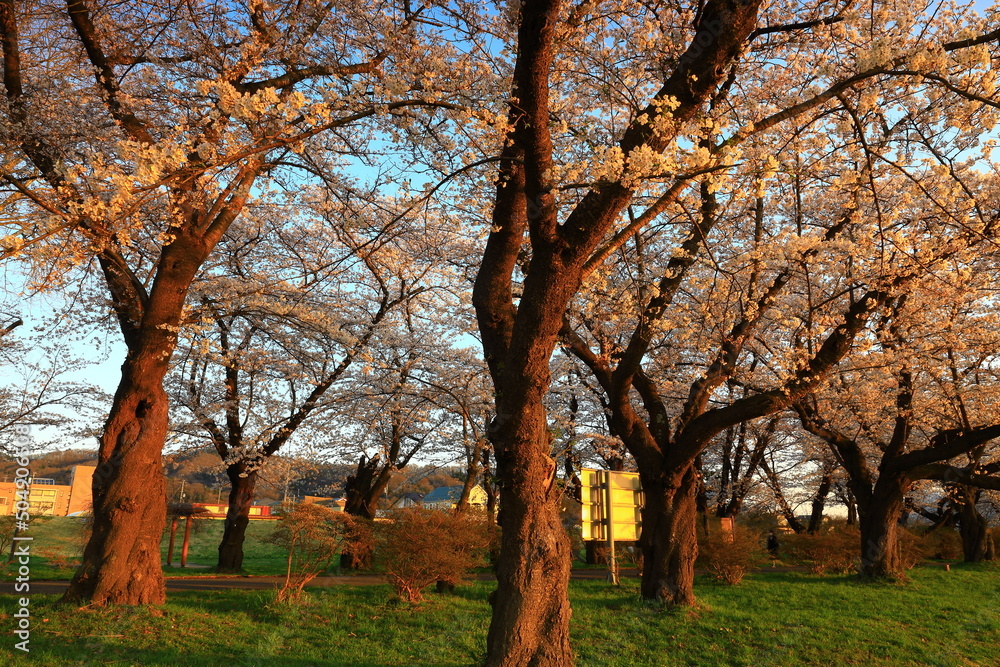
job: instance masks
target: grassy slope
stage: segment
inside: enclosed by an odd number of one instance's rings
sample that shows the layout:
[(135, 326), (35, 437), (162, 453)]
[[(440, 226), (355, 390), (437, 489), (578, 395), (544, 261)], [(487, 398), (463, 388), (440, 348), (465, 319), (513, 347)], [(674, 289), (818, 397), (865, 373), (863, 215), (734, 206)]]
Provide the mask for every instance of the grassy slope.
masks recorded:
[[(600, 582), (572, 582), (573, 613), (572, 634), (580, 665), (824, 665), (995, 665), (1000, 663), (1000, 569), (990, 566), (956, 567), (950, 572), (928, 568), (917, 569), (910, 585), (861, 585), (848, 577), (779, 573), (752, 574), (739, 588), (728, 587), (698, 577), (699, 608), (691, 612), (667, 612), (638, 601), (636, 581), (628, 581), (618, 590)], [(137, 609), (75, 610), (51, 606), (52, 597), (38, 596), (32, 602), (31, 655), (11, 661), (0, 651), (0, 663), (47, 665), (274, 665), (291, 666), (472, 665), (479, 661), (489, 620), (488, 583), (461, 588), (456, 596), (431, 595), (420, 609), (389, 603), (387, 587), (315, 589), (310, 604), (293, 608), (269, 604), (273, 594), (261, 592), (176, 592), (163, 610)], [(6, 597), (4, 624), (12, 623), (10, 597)], [(5, 650), (14, 642), (8, 632)]]
[[(70, 579), (83, 549), (83, 524), (80, 519), (71, 517), (46, 517), (33, 519), (29, 533), (32, 538), (32, 579)], [(216, 564), (224, 523), (220, 520), (199, 520), (193, 523), (188, 558), (188, 568), (182, 570), (179, 566), (181, 545), (183, 540), (184, 519), (178, 523), (174, 554), (174, 567), (163, 566), (167, 575), (195, 576), (210, 573)], [(253, 575), (285, 575), (285, 556), (279, 547), (265, 542), (265, 538), (271, 534), (277, 525), (277, 521), (250, 521), (244, 548), (245, 560), (245, 573)], [(170, 534), (166, 530), (161, 543), (161, 553), (165, 564)], [(61, 560), (62, 568), (52, 564)]]

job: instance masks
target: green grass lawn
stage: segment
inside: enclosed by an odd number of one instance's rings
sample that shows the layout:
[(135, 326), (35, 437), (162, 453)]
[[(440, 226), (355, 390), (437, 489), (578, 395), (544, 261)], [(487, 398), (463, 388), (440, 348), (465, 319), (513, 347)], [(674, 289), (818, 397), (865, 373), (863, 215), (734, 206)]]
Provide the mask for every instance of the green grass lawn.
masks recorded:
[[(173, 561), (174, 567), (164, 566), (164, 571), (168, 576), (173, 575), (193, 576), (200, 574), (210, 574), (218, 559), (218, 549), (223, 533), (223, 520), (200, 519), (193, 522), (189, 551), (187, 562), (188, 567), (183, 569), (179, 567), (181, 546), (183, 541), (184, 519), (178, 522)], [(272, 520), (249, 521), (244, 549), (244, 573), (252, 575), (284, 575), (286, 566), (286, 553), (279, 547), (264, 540), (274, 532), (279, 522)], [(161, 542), (161, 553), (166, 564), (169, 541), (169, 520), (167, 530)]]
[[(994, 666), (1000, 663), (1000, 567), (983, 565), (954, 567), (950, 573), (936, 568), (917, 568), (908, 585), (865, 585), (850, 577), (784, 573), (754, 573), (736, 588), (697, 578), (698, 607), (691, 611), (668, 611), (639, 601), (636, 581), (628, 580), (618, 589), (596, 580), (571, 583), (573, 614), (571, 631), (579, 665), (757, 665), (792, 666), (889, 665)], [(77, 609), (54, 606), (52, 596), (32, 597), (31, 654), (8, 658), (0, 651), (0, 665), (258, 665), (303, 666), (473, 665), (481, 661), (489, 615), (487, 596), (493, 585), (480, 582), (459, 588), (455, 595), (432, 595), (418, 608), (391, 602), (387, 586), (313, 589), (309, 603), (294, 607), (274, 605), (272, 592), (174, 592), (164, 608)], [(11, 624), (12, 598), (4, 596), (4, 623)], [(5, 630), (5, 649), (11, 649), (15, 638)]]
[[(28, 535), (32, 536), (32, 577), (37, 580), (50, 579), (69, 580), (78, 565), (84, 545), (84, 525), (81, 519), (73, 517), (40, 517), (32, 520)], [(218, 548), (223, 532), (223, 520), (201, 519), (192, 523), (192, 531), (186, 568), (179, 568), (181, 547), (183, 541), (184, 519), (178, 523), (172, 567), (166, 565), (169, 537), (169, 521), (161, 543), (161, 552), (164, 564), (164, 573), (168, 576), (187, 576), (210, 575), (217, 562)], [(277, 527), (277, 521), (250, 521), (247, 531), (247, 537), (244, 547), (244, 573), (252, 575), (284, 575), (286, 564), (283, 549), (264, 541)], [(3, 578), (11, 578), (4, 573)]]

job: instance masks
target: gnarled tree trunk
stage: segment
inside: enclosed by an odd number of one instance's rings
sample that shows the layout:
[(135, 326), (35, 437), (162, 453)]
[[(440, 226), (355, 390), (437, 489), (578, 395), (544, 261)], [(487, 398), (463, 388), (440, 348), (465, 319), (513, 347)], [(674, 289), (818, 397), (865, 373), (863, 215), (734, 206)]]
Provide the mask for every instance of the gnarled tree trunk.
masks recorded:
[(697, 477), (694, 467), (690, 467), (666, 479), (639, 471), (645, 500), (642, 512), (642, 529), (640, 540), (643, 563), (641, 594), (644, 599), (661, 601), (673, 605), (692, 605), (695, 600), (693, 589), (695, 560), (698, 552), (696, 532), (697, 520)]
[(904, 474), (883, 472), (874, 486), (870, 499), (859, 506), (861, 537), (861, 555), (860, 572), (863, 577), (870, 579), (897, 579), (903, 574), (904, 568), (901, 556), (899, 536), (900, 525), (899, 520), (904, 507), (904, 496), (911, 483)]
[[(344, 511), (354, 516), (369, 520), (375, 519), (377, 510), (378, 500), (388, 484), (391, 477), (392, 464), (391, 460), (380, 466), (380, 455), (376, 454), (370, 460), (363, 454), (360, 459), (355, 474), (347, 477), (345, 488), (346, 502)], [(373, 553), (365, 549), (357, 551), (349, 548), (341, 553), (341, 567), (345, 569), (363, 569), (371, 566)]]
[(243, 546), (249, 521), (250, 511), (253, 501), (258, 472), (249, 470), (245, 461), (239, 461), (228, 466), (226, 471), (231, 483), (226, 519), (224, 523), (224, 534), (218, 550), (218, 555), (217, 572), (234, 573), (242, 571), (243, 557)]
[(818, 489), (812, 500), (811, 514), (807, 530), (808, 534), (815, 534), (821, 526), (825, 507), (825, 503), (831, 489), (833, 480), (833, 467), (827, 466), (823, 468), (823, 472)]
[(164, 364), (150, 364), (148, 356), (125, 362), (122, 378), (101, 441), (98, 464), (93, 479), (93, 533), (85, 548), (82, 563), (61, 601), (73, 603), (106, 604), (162, 604), (166, 599), (160, 552), (160, 542), (166, 519), (166, 498), (161, 453), (167, 430), (168, 399), (162, 387)]
[(375, 518), (377, 499), (383, 489), (376, 486), (380, 476), (379, 471), (380, 456), (376, 454), (370, 460), (363, 454), (360, 459), (354, 475), (349, 475), (346, 480), (345, 489), (346, 502), (344, 511), (351, 515), (371, 519)]
[(166, 498), (162, 462), (162, 450), (167, 433), (169, 400), (163, 386), (189, 286), (213, 244), (179, 229), (174, 240), (165, 247), (148, 297), (129, 299), (122, 268), (104, 257), (101, 261), (107, 282), (116, 296), (114, 305), (128, 350), (120, 381), (100, 442), (98, 466), (92, 481), (94, 529), (85, 549), (82, 562), (61, 601), (74, 603), (107, 604), (161, 604), (166, 600), (159, 545), (166, 520)]

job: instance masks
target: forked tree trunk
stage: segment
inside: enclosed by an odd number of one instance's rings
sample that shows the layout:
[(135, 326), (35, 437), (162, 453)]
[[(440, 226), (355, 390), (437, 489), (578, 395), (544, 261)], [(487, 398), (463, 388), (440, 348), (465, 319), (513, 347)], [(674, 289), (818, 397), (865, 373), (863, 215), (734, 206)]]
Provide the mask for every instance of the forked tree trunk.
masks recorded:
[(246, 462), (240, 461), (227, 466), (227, 474), (231, 484), (223, 537), (218, 550), (219, 555), (216, 570), (225, 573), (241, 572), (244, 554), (243, 548), (258, 474), (256, 470), (248, 472)]
[[(378, 479), (380, 456), (377, 454), (369, 460), (366, 456), (362, 455), (354, 474), (347, 477), (345, 488), (346, 503), (344, 511), (351, 515), (371, 519), (375, 517), (376, 506), (372, 501), (372, 496)], [(376, 500), (381, 490), (373, 496)]]
[(869, 501), (859, 506), (861, 538), (861, 553), (860, 572), (863, 577), (870, 579), (897, 579), (902, 576), (904, 569), (901, 556), (899, 536), (900, 525), (899, 520), (905, 502), (904, 497), (910, 483), (903, 474), (883, 472), (876, 483)]
[(82, 561), (61, 601), (69, 603), (109, 604), (162, 604), (165, 600), (165, 587), (161, 563), (160, 542), (166, 519), (166, 497), (161, 454), (167, 431), (168, 399), (162, 388), (164, 363), (151, 363), (147, 354), (138, 360), (128, 359), (123, 367), (123, 376), (101, 439), (98, 464), (92, 482), (94, 523), (92, 535), (85, 548)]
[[(568, 585), (570, 570), (570, 541), (561, 520), (558, 503), (560, 492), (555, 482), (555, 463), (548, 455), (549, 443), (544, 408), (539, 404), (521, 414), (529, 414), (517, 424), (502, 424), (503, 433), (495, 440), (498, 475), (502, 481), (499, 520), (502, 529), (500, 553), (496, 568), (498, 587), (492, 597), (493, 613), (487, 639), (487, 667), (505, 667), (515, 665), (537, 665), (556, 666), (573, 664), (568, 625), (571, 612), (568, 597)], [(513, 448), (520, 450), (517, 457), (506, 454)]]
[[(500, 520), (502, 537), (493, 615), (487, 639), (487, 666), (573, 665), (569, 638), (569, 540), (559, 516), (556, 464), (551, 455), (544, 400), (550, 381), (550, 361), (568, 305), (580, 288), (589, 258), (632, 200), (633, 192), (624, 182), (599, 184), (561, 221), (552, 176), (554, 163), (550, 127), (549, 73), (558, 51), (559, 27), (565, 8), (558, 0), (519, 3), (517, 55), (512, 78), (511, 133), (503, 151), (491, 229), (472, 293), (482, 341), (496, 396), (496, 418), (489, 437), (495, 446), (501, 490)], [(638, 148), (665, 151), (684, 124), (695, 116), (726, 75), (756, 23), (760, 2), (708, 1), (693, 44), (666, 81), (646, 114), (626, 129), (619, 144), (625, 155)], [(661, 101), (669, 98), (679, 101), (665, 129), (652, 122)], [(531, 246), (530, 261), (526, 271), (521, 260), (526, 241)], [(689, 513), (693, 530), (695, 498), (692, 478)], [(523, 282), (513, 276), (518, 264), (524, 272)]]
[(978, 562), (994, 560), (995, 556), (995, 546), (991, 530), (988, 521), (978, 510), (976, 506), (976, 489), (960, 484), (959, 492), (960, 496), (959, 509), (960, 533), (963, 546), (963, 558), (965, 562)]
[(697, 520), (697, 481), (694, 467), (689, 468), (666, 480), (640, 472), (645, 502), (642, 512), (642, 527), (640, 543), (643, 559), (641, 594), (644, 599), (655, 600), (676, 606), (688, 606), (694, 604), (694, 567), (698, 551), (696, 532)]

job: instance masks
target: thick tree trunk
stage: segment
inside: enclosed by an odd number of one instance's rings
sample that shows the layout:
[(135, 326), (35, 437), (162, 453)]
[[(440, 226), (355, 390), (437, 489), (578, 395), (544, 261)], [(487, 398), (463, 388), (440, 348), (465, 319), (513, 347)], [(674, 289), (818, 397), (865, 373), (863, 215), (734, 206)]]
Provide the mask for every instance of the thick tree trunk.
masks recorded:
[[(502, 532), (500, 553), (496, 569), (498, 587), (492, 597), (493, 613), (487, 639), (487, 667), (531, 665), (559, 666), (573, 664), (568, 625), (571, 612), (568, 597), (568, 585), (570, 569), (570, 541), (561, 521), (559, 506), (560, 491), (555, 482), (555, 461), (550, 458), (548, 433), (544, 410), (539, 402), (523, 412), (517, 423), (499, 424), (495, 436), (498, 476), (502, 480), (499, 516)], [(516, 447), (517, 456), (509, 454)]]
[(824, 509), (826, 500), (832, 487), (832, 479), (833, 475), (832, 470), (827, 470), (822, 477), (820, 484), (813, 499), (812, 504), (810, 519), (807, 530), (808, 534), (815, 534), (819, 529), (822, 523)]
[(160, 542), (166, 519), (166, 498), (161, 453), (167, 430), (168, 399), (161, 385), (165, 364), (149, 363), (148, 355), (144, 358), (127, 360), (123, 368), (123, 376), (102, 435), (97, 468), (93, 477), (93, 533), (85, 548), (81, 565), (61, 601), (70, 603), (109, 604), (162, 604), (165, 600), (165, 586), (161, 567)]
[[(573, 659), (569, 641), (569, 539), (560, 521), (554, 461), (550, 455), (544, 397), (550, 383), (550, 360), (569, 302), (579, 290), (590, 257), (632, 199), (633, 191), (622, 182), (601, 184), (586, 194), (564, 220), (560, 219), (552, 178), (554, 164), (549, 111), (549, 73), (558, 50), (559, 23), (565, 8), (559, 1), (523, 2), (519, 6), (517, 57), (513, 74), (510, 139), (503, 151), (491, 230), (472, 294), (485, 355), (494, 383), (497, 412), (490, 436), (495, 445), (501, 489), (500, 519), (502, 538), (494, 611), (488, 637), (487, 665), (572, 665)], [(668, 147), (686, 122), (694, 117), (723, 80), (755, 25), (760, 2), (708, 1), (693, 44), (661, 88), (647, 115), (627, 128), (619, 141), (625, 155), (642, 146), (659, 153)], [(514, 271), (520, 263), (526, 240), (530, 245), (530, 262), (514, 297)], [(677, 101), (666, 129), (652, 119), (659, 117), (659, 102), (669, 97)], [(692, 477), (689, 513), (693, 532), (695, 503)]]
[(693, 466), (666, 480), (640, 472), (645, 501), (642, 511), (642, 528), (640, 543), (643, 559), (641, 594), (644, 599), (660, 601), (671, 605), (684, 606), (692, 605), (695, 600), (693, 591), (694, 567), (698, 551), (696, 534), (697, 514), (697, 476)]
[(244, 553), (243, 549), (257, 478), (257, 471), (248, 471), (246, 462), (240, 461), (227, 466), (227, 472), (231, 485), (226, 518), (224, 524), (224, 533), (218, 551), (217, 572), (236, 573), (241, 572)]
[(900, 553), (899, 532), (900, 528), (899, 519), (904, 506), (904, 496), (910, 485), (904, 474), (882, 471), (868, 501), (863, 507), (859, 505), (861, 537), (861, 555), (860, 572), (863, 577), (870, 579), (897, 579), (902, 576), (904, 569)]
[(352, 515), (374, 520), (376, 508), (372, 502), (372, 492), (375, 486), (381, 457), (377, 454), (369, 460), (363, 454), (360, 459), (355, 474), (347, 477), (345, 488), (346, 503), (344, 511)]
[[(161, 453), (167, 435), (169, 400), (162, 386), (174, 348), (187, 293), (195, 274), (227, 226), (217, 223), (211, 238), (193, 236), (189, 227), (177, 227), (173, 240), (163, 247), (148, 297), (139, 293), (119, 265), (102, 255), (101, 263), (128, 350), (120, 382), (100, 440), (98, 465), (92, 480), (94, 529), (84, 551), (82, 562), (61, 602), (94, 604), (162, 604), (166, 598), (159, 546), (166, 520), (166, 496)], [(231, 201), (233, 218), (240, 208)]]
[(963, 546), (963, 556), (965, 562), (978, 562), (994, 560), (995, 556), (995, 547), (993, 537), (987, 520), (978, 510), (976, 506), (977, 490), (963, 485), (959, 489), (960, 498), (959, 509), (960, 533)]

